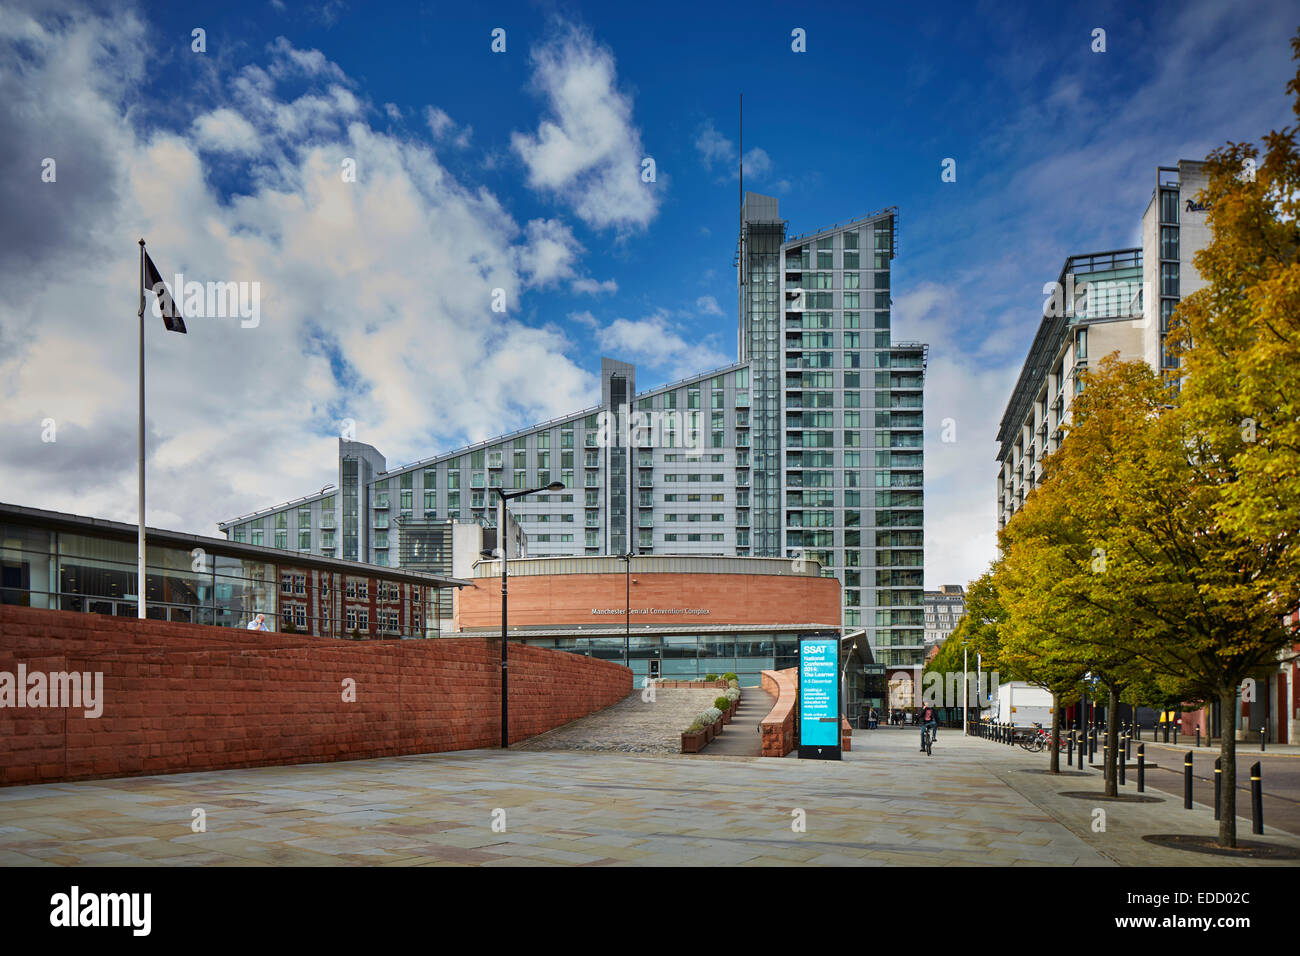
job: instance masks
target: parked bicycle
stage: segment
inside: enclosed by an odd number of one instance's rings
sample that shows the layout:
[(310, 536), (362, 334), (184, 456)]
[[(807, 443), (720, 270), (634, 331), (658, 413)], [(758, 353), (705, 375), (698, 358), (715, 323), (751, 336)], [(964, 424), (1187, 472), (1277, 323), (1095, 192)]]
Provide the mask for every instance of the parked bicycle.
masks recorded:
[[(1018, 741), (1021, 747), (1031, 752), (1041, 752), (1049, 748), (1051, 743), (1051, 734), (1042, 727), (1041, 723), (1034, 722), (1034, 730), (1026, 733)], [(1058, 738), (1058, 750), (1064, 750), (1066, 746), (1064, 738)]]

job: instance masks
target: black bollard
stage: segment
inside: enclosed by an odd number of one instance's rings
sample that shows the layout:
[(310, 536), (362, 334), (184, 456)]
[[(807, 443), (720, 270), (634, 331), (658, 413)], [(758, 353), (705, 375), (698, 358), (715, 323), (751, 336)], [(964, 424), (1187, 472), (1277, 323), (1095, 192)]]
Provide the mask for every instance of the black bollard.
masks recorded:
[(1196, 732), (1196, 746), (1198, 749), (1201, 745), (1201, 732), (1199, 724), (1198, 724)]
[(1095, 763), (1097, 739), (1097, 735), (1095, 726), (1089, 730), (1090, 737), (1089, 750), (1089, 765)]
[(1168, 721), (1162, 721), (1163, 727), (1163, 743), (1169, 743), (1170, 727)]
[(1067, 740), (1067, 767), (1073, 765), (1074, 743), (1074, 736), (1075, 732), (1071, 728)]
[(1252, 832), (1256, 834), (1263, 834), (1262, 795), (1261, 764), (1257, 762), (1251, 766), (1252, 827)]
[(1265, 753), (1266, 732), (1265, 728), (1261, 727), (1259, 733), (1260, 731), (1260, 751)]
[(1193, 765), (1193, 754), (1189, 752), (1185, 755), (1184, 766), (1184, 809), (1192, 809)]
[(1178, 743), (1179, 723), (1174, 721), (1173, 730), (1173, 742), (1176, 747)]
[(1139, 743), (1138, 750), (1138, 768), (1137, 791), (1141, 794), (1145, 789), (1145, 756), (1144, 751), (1145, 747), (1144, 743)]
[(1216, 758), (1214, 768), (1214, 818), (1217, 822), (1221, 818), (1222, 772), (1222, 758)]
[(1118, 762), (1118, 782), (1120, 786), (1126, 786), (1126, 762), (1127, 764), (1126, 748), (1122, 745), (1117, 756)]

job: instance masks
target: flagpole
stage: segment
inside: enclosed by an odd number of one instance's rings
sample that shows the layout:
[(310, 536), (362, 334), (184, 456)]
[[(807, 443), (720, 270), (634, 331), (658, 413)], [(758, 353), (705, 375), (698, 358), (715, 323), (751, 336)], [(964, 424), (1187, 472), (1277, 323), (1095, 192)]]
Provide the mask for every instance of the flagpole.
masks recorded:
[(146, 581), (145, 508), (145, 371), (144, 274), (145, 241), (142, 237), (139, 241), (140, 248), (139, 345), (138, 444), (138, 528), (137, 539), (138, 559), (137, 563), (138, 573), (137, 598), (139, 619), (146, 619), (146, 603), (145, 599)]

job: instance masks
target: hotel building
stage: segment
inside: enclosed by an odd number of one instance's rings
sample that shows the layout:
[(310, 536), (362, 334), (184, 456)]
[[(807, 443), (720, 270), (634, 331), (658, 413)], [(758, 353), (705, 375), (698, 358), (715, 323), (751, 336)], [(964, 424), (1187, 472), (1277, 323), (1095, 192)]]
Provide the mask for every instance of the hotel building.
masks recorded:
[(1045, 287), (1046, 301), (1039, 327), (1000, 424), (997, 485), (999, 528), (1004, 527), (1042, 477), (1042, 459), (1059, 447), (1075, 396), (1083, 390), (1082, 371), (1114, 351), (1124, 360), (1143, 360), (1165, 375), (1178, 376), (1178, 366), (1165, 341), (1177, 301), (1205, 285), (1192, 263), (1194, 254), (1210, 242), (1204, 211), (1194, 198), (1207, 182), (1202, 162), (1181, 160), (1176, 167), (1159, 167), (1152, 196), (1141, 221), (1142, 246), (1067, 257), (1054, 284)]

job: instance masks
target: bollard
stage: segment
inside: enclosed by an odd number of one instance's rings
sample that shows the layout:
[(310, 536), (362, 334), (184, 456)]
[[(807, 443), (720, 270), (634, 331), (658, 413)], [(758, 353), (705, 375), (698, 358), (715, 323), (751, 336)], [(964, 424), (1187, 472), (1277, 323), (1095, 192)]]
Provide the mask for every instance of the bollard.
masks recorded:
[(1265, 753), (1266, 732), (1265, 728), (1261, 727), (1259, 733), (1260, 731), (1260, 751)]
[(1192, 809), (1193, 766), (1193, 754), (1189, 752), (1185, 755), (1184, 766), (1184, 809)]
[(1201, 745), (1201, 730), (1198, 722), (1196, 733), (1196, 746), (1198, 749)]
[(1126, 748), (1122, 746), (1119, 748), (1118, 761), (1118, 782), (1120, 786), (1126, 786), (1126, 769), (1127, 757), (1125, 752)]
[(1089, 730), (1090, 739), (1089, 746), (1089, 765), (1095, 763), (1097, 739), (1097, 735), (1095, 726)]
[(1163, 727), (1163, 742), (1167, 744), (1169, 740), (1170, 729), (1168, 721), (1162, 721)]
[(1221, 808), (1222, 762), (1222, 758), (1216, 758), (1214, 768), (1214, 818), (1217, 822), (1221, 817)]
[(1256, 834), (1263, 834), (1261, 763), (1256, 761), (1251, 768), (1252, 825), (1252, 832)]
[(1173, 742), (1176, 747), (1178, 743), (1179, 723), (1174, 721), (1173, 730)]
[(1074, 743), (1074, 737), (1075, 731), (1071, 728), (1067, 740), (1067, 767), (1073, 765)]
[(1138, 767), (1137, 790), (1141, 794), (1145, 789), (1145, 756), (1144, 751), (1145, 747), (1145, 743), (1139, 743), (1138, 750)]

